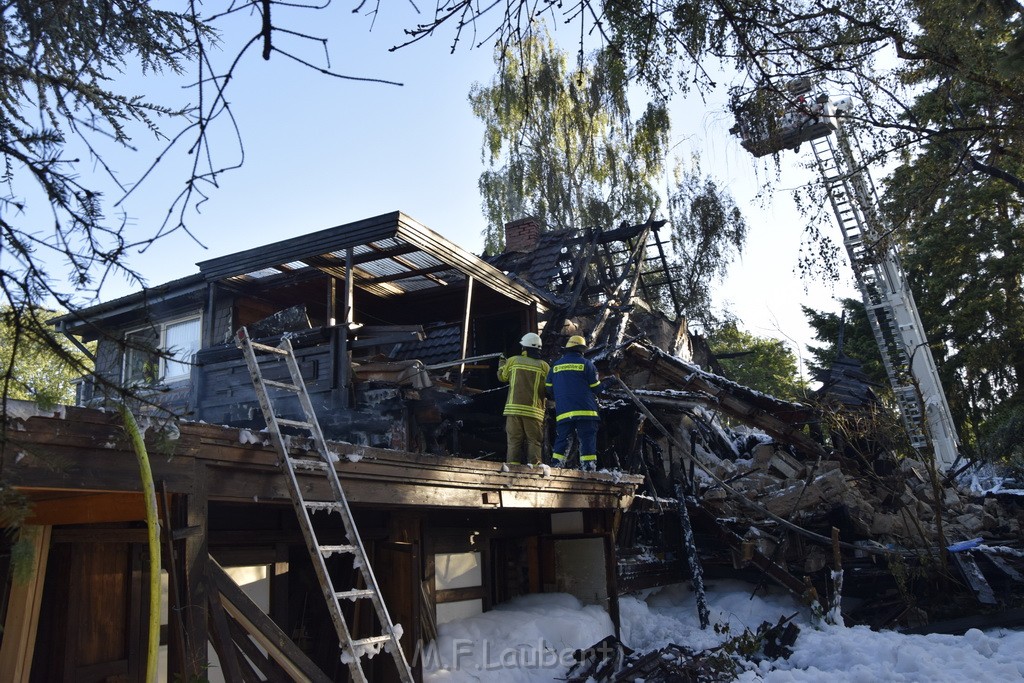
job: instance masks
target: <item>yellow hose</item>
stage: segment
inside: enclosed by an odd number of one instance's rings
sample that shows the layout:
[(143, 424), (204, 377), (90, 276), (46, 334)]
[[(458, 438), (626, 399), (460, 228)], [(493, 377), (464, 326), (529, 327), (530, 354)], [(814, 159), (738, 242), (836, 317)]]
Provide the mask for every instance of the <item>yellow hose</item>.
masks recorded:
[(145, 682), (155, 683), (157, 679), (160, 621), (160, 600), (161, 592), (160, 571), (161, 567), (159, 526), (155, 486), (147, 450), (142, 433), (132, 412), (123, 403), (119, 409), (127, 432), (138, 460), (146, 512), (146, 517), (150, 566), (149, 616)]

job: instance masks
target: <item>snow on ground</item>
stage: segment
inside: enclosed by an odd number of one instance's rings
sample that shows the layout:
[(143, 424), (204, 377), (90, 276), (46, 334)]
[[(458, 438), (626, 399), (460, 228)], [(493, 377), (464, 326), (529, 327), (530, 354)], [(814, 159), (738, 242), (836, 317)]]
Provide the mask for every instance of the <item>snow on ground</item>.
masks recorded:
[(524, 596), (479, 615), (438, 625), (439, 636), (432, 651), (426, 647), (422, 655), (424, 664), (424, 680), (428, 682), (499, 681), (522, 683), (555, 680), (555, 676), (562, 675), (573, 662), (572, 651), (597, 642), (613, 632), (612, 622), (603, 608), (595, 605), (584, 606), (575, 598), (567, 594), (558, 593)]
[[(789, 659), (752, 665), (737, 678), (741, 682), (766, 681), (772, 683), (873, 683), (887, 681), (902, 683), (943, 683), (1024, 681), (1024, 632), (1000, 629), (984, 632), (973, 630), (962, 636), (932, 635), (923, 636), (873, 631), (865, 627), (811, 626), (809, 613), (785, 594), (751, 596), (751, 586), (737, 582), (719, 582), (707, 590), (712, 623), (728, 624), (732, 636), (793, 614), (801, 630)], [(428, 683), (483, 681), (526, 683), (564, 680), (575, 649), (591, 646), (613, 632), (609, 617), (599, 606), (585, 606), (567, 593), (525, 596), (480, 615), (439, 625), (439, 640), (423, 649), (424, 678)], [(697, 649), (712, 647), (728, 637), (699, 627), (693, 594), (684, 585), (673, 585), (640, 597), (620, 597), (622, 641), (639, 651), (650, 651), (674, 643)]]

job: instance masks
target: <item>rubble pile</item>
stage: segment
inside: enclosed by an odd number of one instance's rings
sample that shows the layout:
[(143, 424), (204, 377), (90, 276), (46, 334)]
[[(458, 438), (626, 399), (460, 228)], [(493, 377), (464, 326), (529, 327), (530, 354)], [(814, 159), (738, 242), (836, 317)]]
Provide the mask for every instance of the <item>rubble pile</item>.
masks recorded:
[[(539, 232), (535, 244), (498, 256), (493, 265), (545, 289), (557, 303), (539, 329), (549, 357), (555, 357), (569, 335), (584, 334), (602, 377), (614, 375), (621, 383), (603, 395), (598, 450), (598, 468), (644, 474), (647, 489), (620, 523), (618, 534), (619, 587), (627, 591), (686, 579), (699, 586), (702, 572), (779, 583), (798, 596), (819, 596), (828, 609), (834, 570), (845, 568), (843, 618), (876, 626), (908, 626), (1024, 604), (1024, 547), (1019, 539), (1024, 510), (1015, 496), (972, 494), (930, 467), (930, 453), (907, 459), (894, 454), (910, 452), (893, 446), (890, 437), (906, 438), (904, 427), (871, 423), (879, 401), (854, 360), (840, 353), (813, 402), (788, 402), (726, 380), (703, 338), (689, 333), (677, 277), (666, 257), (663, 224), (657, 221), (576, 235)], [(471, 408), (452, 417), (464, 428), (464, 447), (480, 415), (499, 412), (485, 393), (474, 396)], [(861, 428), (858, 436), (832, 429), (827, 418), (838, 415)]]
[[(1024, 606), (1023, 498), (1012, 494), (976, 493), (918, 459), (896, 456), (871, 434), (859, 441), (822, 437), (822, 425), (828, 422), (829, 406), (787, 403), (738, 385), (644, 344), (626, 347), (626, 362), (617, 367), (626, 385), (619, 397), (648, 416), (641, 429), (659, 444), (645, 461), (656, 503), (637, 515), (660, 515), (680, 507), (679, 496), (668, 484), (682, 484), (695, 535), (693, 548), (687, 548), (686, 533), (665, 534), (672, 524), (637, 521), (636, 553), (620, 547), (624, 567), (619, 576), (627, 586), (644, 586), (642, 574), (691, 577), (681, 559), (697, 552), (709, 576), (732, 576), (778, 583), (809, 602), (819, 596), (828, 608), (833, 570), (847, 568), (844, 592), (855, 600), (842, 605), (847, 623), (867, 623), (875, 627), (918, 627), (964, 616)], [(679, 552), (664, 551), (674, 544)]]
[(684, 433), (696, 460), (687, 502), (696, 532), (696, 548), (710, 576), (734, 576), (775, 581), (807, 600), (819, 594), (828, 600), (832, 571), (839, 565), (848, 567), (845, 594), (856, 599), (843, 611), (849, 623), (867, 623), (876, 627), (921, 627), (927, 623), (998, 609), (1016, 608), (1024, 601), (1024, 549), (1020, 535), (1024, 512), (1020, 497), (1012, 494), (974, 494), (944, 480), (919, 461), (904, 459), (880, 472), (843, 458), (802, 461), (791, 446), (763, 437), (737, 436), (740, 446), (722, 450), (723, 439), (702, 439), (696, 429)]
[[(981, 537), (989, 545), (1019, 545), (1022, 518), (1020, 506), (1004, 503), (994, 496), (980, 497), (961, 492), (954, 483), (934, 482), (928, 468), (920, 461), (904, 458), (887, 475), (844, 467), (840, 460), (824, 460), (808, 463), (797, 459), (775, 442), (758, 444), (747, 459), (719, 462), (709, 469), (722, 480), (730, 480), (733, 489), (768, 512), (810, 529), (827, 529), (838, 525), (853, 538), (867, 539), (886, 547), (931, 548)], [(745, 517), (754, 523), (768, 519), (759, 510), (728, 494), (714, 480), (709, 480), (700, 492), (701, 501), (721, 517)]]

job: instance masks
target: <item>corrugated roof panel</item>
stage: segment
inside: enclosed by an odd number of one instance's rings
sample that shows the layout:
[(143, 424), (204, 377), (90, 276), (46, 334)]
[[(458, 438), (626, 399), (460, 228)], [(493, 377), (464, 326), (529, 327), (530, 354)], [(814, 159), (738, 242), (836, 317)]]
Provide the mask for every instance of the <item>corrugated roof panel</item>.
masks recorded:
[(382, 298), (387, 298), (400, 295), (404, 293), (405, 289), (395, 283), (388, 282), (372, 284), (360, 284), (358, 280), (354, 280), (356, 286), (370, 293)]
[(307, 234), (198, 263), (200, 270), (208, 281), (222, 279), (283, 263), (301, 260), (315, 254), (325, 254), (344, 250), (348, 247), (395, 237), (403, 217), (399, 211), (386, 214)]
[(466, 278), (464, 274), (456, 268), (449, 268), (437, 271), (434, 275), (449, 282), (460, 281)]
[(254, 271), (245, 274), (245, 277), (253, 279), (262, 279), (276, 275), (280, 275), (282, 271), (276, 268), (265, 268)]
[(409, 267), (390, 259), (380, 259), (361, 263), (357, 268), (368, 273), (373, 277), (379, 277), (399, 274), (411, 270)]
[[(400, 212), (394, 212), (346, 224), (202, 262), (199, 268), (208, 282), (224, 279), (260, 280), (281, 270), (315, 268), (336, 277), (344, 277), (347, 251), (351, 248), (355, 266), (362, 268), (362, 287), (368, 291), (380, 292), (392, 296), (403, 291), (444, 285), (471, 275), (495, 291), (521, 303), (532, 303), (546, 309), (550, 302), (542, 293), (509, 279), (482, 260)], [(434, 271), (447, 273), (448, 266), (459, 271), (458, 275), (434, 275)], [(419, 278), (409, 285), (402, 284), (405, 274)]]
[(420, 269), (436, 267), (445, 264), (441, 260), (429, 254), (422, 252), (413, 252), (399, 257), (402, 261), (411, 265), (413, 269)]
[[(357, 245), (353, 247), (353, 252), (354, 256), (362, 256), (374, 253), (384, 252), (406, 246), (406, 242), (397, 238), (387, 238), (378, 240), (369, 243)], [(337, 257), (344, 260), (345, 256), (345, 251), (332, 253)]]
[(401, 287), (407, 291), (420, 291), (440, 286), (444, 286), (438, 280), (423, 276), (414, 276), (400, 281)]
[(396, 248), (401, 246), (405, 246), (407, 242), (397, 237), (392, 237), (390, 238), (382, 239), (374, 241), (370, 245), (378, 249), (387, 250)]

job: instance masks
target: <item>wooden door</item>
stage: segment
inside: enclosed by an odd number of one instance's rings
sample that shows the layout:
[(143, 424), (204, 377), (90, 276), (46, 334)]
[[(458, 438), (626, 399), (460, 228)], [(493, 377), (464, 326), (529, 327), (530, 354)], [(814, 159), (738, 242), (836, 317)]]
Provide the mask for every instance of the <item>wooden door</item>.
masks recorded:
[[(385, 604), (393, 623), (401, 625), (403, 630), (401, 641), (406, 657), (409, 662), (416, 680), (422, 680), (421, 662), (413, 660), (421, 636), (420, 619), (421, 612), (420, 561), (418, 544), (409, 542), (376, 542), (373, 568)], [(399, 680), (390, 657), (379, 655), (374, 660), (375, 680), (391, 683)]]
[(31, 678), (34, 683), (61, 681), (68, 683), (92, 683), (102, 681), (141, 681), (144, 676), (143, 627), (145, 620), (146, 602), (142, 596), (146, 568), (143, 556), (145, 546), (138, 544), (101, 542), (75, 542), (54, 544), (46, 577), (48, 592), (44, 592), (39, 636), (37, 640)]

